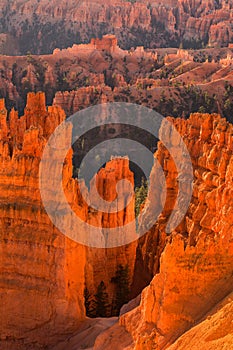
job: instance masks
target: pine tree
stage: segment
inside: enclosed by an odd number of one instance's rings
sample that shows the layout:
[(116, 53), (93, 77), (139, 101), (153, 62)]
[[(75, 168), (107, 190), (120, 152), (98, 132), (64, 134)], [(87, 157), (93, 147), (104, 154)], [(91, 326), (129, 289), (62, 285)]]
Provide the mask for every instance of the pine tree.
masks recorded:
[(143, 178), (142, 177), (141, 185), (140, 187), (136, 187), (135, 192), (135, 217), (137, 217), (138, 216), (140, 212), (141, 206), (145, 201), (147, 197), (148, 189), (148, 185), (147, 181)]
[(116, 296), (112, 312), (114, 315), (118, 315), (120, 311), (121, 307), (129, 301), (130, 286), (129, 275), (129, 269), (127, 264), (124, 268), (122, 265), (118, 265), (115, 277), (111, 278), (113, 279), (110, 281), (116, 284)]
[(85, 305), (86, 311), (86, 316), (89, 317), (95, 317), (95, 311), (93, 303), (94, 303), (93, 298), (92, 298), (90, 293), (88, 289), (86, 288), (88, 287), (85, 287), (84, 292)]
[(109, 304), (108, 301), (108, 295), (106, 291), (106, 287), (103, 281), (101, 281), (97, 289), (97, 293), (95, 295), (94, 306), (95, 304), (95, 313), (96, 317), (106, 317), (108, 313)]

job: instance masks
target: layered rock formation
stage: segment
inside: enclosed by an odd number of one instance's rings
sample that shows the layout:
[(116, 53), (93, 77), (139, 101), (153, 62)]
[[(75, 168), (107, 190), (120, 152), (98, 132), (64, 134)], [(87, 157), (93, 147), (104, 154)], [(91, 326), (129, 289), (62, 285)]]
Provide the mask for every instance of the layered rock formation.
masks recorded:
[(233, 103), (232, 94), (227, 91), (228, 85), (232, 85), (232, 48), (212, 49), (190, 51), (181, 49), (165, 49), (147, 50), (141, 47), (130, 50), (122, 50), (117, 43), (116, 37), (112, 35), (107, 35), (100, 39), (92, 39), (91, 43), (78, 45), (62, 50), (56, 49), (52, 55), (10, 57), (0, 56), (0, 81), (1, 85), (0, 96), (6, 98), (6, 105), (9, 110), (14, 106), (22, 114), (25, 106), (27, 91), (44, 91), (46, 95), (46, 104), (58, 105), (64, 109), (66, 114), (70, 115), (79, 110), (97, 103), (117, 101), (139, 103), (155, 109), (162, 114), (178, 116), (185, 112), (186, 118), (192, 112), (201, 111), (216, 112), (220, 113), (231, 120), (231, 110)]
[[(1, 168), (0, 182), (1, 190), (1, 211), (0, 215), (1, 249), (0, 269), (1, 277), (1, 349), (22, 349), (29, 348), (38, 349), (48, 344), (54, 343), (76, 328), (78, 324), (85, 316), (83, 300), (85, 254), (85, 248), (69, 241), (52, 225), (45, 211), (41, 202), (38, 182), (40, 157), (47, 138), (57, 125), (65, 118), (65, 114), (60, 108), (52, 107), (47, 111), (44, 104), (45, 98), (44, 94), (28, 95), (28, 101), (24, 116), (19, 119), (15, 111), (11, 112), (8, 121), (3, 99), (1, 102), (1, 138)], [(74, 251), (78, 252), (77, 256), (72, 255)]]
[[(39, 1), (29, 0), (22, 2), (15, 0), (9, 5), (6, 0), (2, 4), (2, 12), (1, 31), (8, 34), (5, 40), (11, 41), (16, 37), (15, 53), (25, 54), (29, 51), (36, 53), (50, 53), (57, 47), (61, 48), (77, 42), (87, 42), (93, 35), (98, 36), (108, 33), (116, 34), (122, 46), (129, 48), (136, 45), (146, 45), (146, 47), (178, 46), (182, 43), (189, 47), (193, 45), (200, 48), (204, 45), (222, 46), (232, 42), (232, 1), (210, 1), (168, 0), (161, 2), (144, 0), (127, 2), (123, 0), (84, 1), (68, 2), (62, 1), (58, 4), (55, 0), (48, 2), (44, 0)], [(9, 44), (5, 43), (1, 51), (5, 53), (7, 49), (13, 51)]]
[[(116, 286), (111, 281), (115, 274), (119, 265), (128, 266), (129, 272), (129, 283), (132, 284), (135, 263), (137, 242), (133, 242), (125, 246), (103, 249), (88, 248), (87, 251), (86, 276), (86, 286), (91, 294), (94, 295), (101, 280), (104, 280), (106, 286), (110, 303), (112, 304), (115, 296), (115, 290)], [(95, 195), (94, 190), (94, 186), (96, 186), (99, 193), (104, 200), (111, 202), (117, 198), (116, 186), (119, 181), (123, 179), (127, 180), (134, 184), (134, 178), (133, 174), (129, 169), (129, 159), (114, 159), (103, 168), (99, 172), (96, 179), (96, 183), (92, 182), (90, 190), (90, 198), (94, 199)], [(125, 225), (133, 221), (135, 216), (134, 211), (134, 196), (128, 206), (123, 210), (112, 213), (92, 213), (89, 214), (88, 221), (90, 225), (95, 225), (106, 228), (111, 228)], [(123, 197), (126, 201), (128, 196), (127, 187), (121, 192), (126, 194)], [(118, 202), (120, 207), (122, 203)]]
[(232, 300), (232, 292), (228, 297), (223, 300), (220, 304), (210, 312), (204, 320), (203, 320), (196, 326), (179, 338), (173, 345), (168, 348), (170, 350), (181, 350), (190, 348), (191, 349), (197, 349), (201, 346), (204, 350), (211, 349), (219, 349), (230, 348), (232, 345), (233, 330), (232, 323), (232, 313), (233, 309)]
[[(42, 153), (48, 138), (54, 130), (65, 118), (64, 111), (58, 107), (45, 108), (45, 95), (41, 93), (35, 94), (28, 94), (27, 105), (23, 116), (19, 119), (16, 111), (12, 110), (8, 118), (4, 104), (4, 100), (0, 100), (0, 155), (1, 169), (0, 177), (1, 195), (0, 218), (0, 245), (1, 249), (0, 270), (1, 277), (0, 281), (1, 307), (0, 337), (1, 349), (40, 349), (58, 342), (74, 331), (85, 317), (84, 298), (84, 289), (86, 284), (91, 293), (95, 293), (100, 280), (104, 281), (109, 292), (110, 303), (114, 296), (114, 287), (110, 285), (110, 280), (115, 274), (118, 264), (128, 265), (132, 277), (135, 253), (135, 245), (110, 251), (88, 249), (64, 236), (52, 224), (41, 202), (39, 186), (39, 166)], [(113, 214), (91, 212), (81, 195), (77, 181), (72, 178), (72, 151), (67, 154), (63, 172), (63, 187), (69, 203), (77, 212), (81, 219), (95, 225), (114, 226), (117, 222), (126, 223), (134, 218), (134, 201), (124, 210), (119, 213)], [(116, 194), (114, 186), (119, 179), (126, 178), (133, 183), (133, 175), (129, 168), (129, 161), (125, 159), (115, 159), (98, 174), (97, 180), (99, 193), (107, 200)], [(48, 188), (48, 195), (53, 200), (53, 189)], [(50, 169), (51, 175), (56, 174), (56, 161), (54, 167)], [(104, 182), (109, 184), (110, 192), (105, 190)], [(54, 175), (54, 190), (58, 184)], [(69, 127), (67, 137), (71, 137)]]
[[(160, 260), (160, 269), (148, 287), (144, 289), (139, 306), (120, 317), (119, 326), (116, 325), (97, 338), (94, 349), (109, 349), (114, 344), (119, 344), (119, 336), (122, 335), (122, 344), (118, 345), (117, 349), (183, 349), (192, 349), (199, 346), (199, 335), (205, 349), (218, 349), (226, 342), (224, 346), (232, 347), (233, 339), (230, 311), (232, 302), (227, 298), (224, 305), (214, 309), (219, 302), (232, 292), (232, 265), (233, 259), (232, 228), (232, 125), (228, 123), (217, 115), (207, 115), (193, 114), (188, 121), (175, 119), (174, 123), (184, 138), (192, 159), (195, 177), (192, 200), (184, 222), (179, 227), (169, 238)], [(162, 162), (163, 167), (170, 161), (169, 156), (161, 144), (156, 155)], [(173, 346), (169, 347), (177, 338), (201, 321), (202, 322), (175, 342)], [(168, 178), (172, 176), (172, 167), (166, 169)], [(225, 332), (219, 330), (220, 324), (224, 325)], [(212, 309), (212, 316), (206, 316)], [(125, 330), (130, 334), (126, 339)], [(206, 327), (214, 327), (207, 330), (204, 334)], [(178, 147), (174, 142), (173, 147)]]
[[(161, 215), (150, 231), (139, 241), (123, 247), (105, 250), (86, 248), (62, 235), (51, 223), (42, 205), (38, 184), (38, 174), (41, 155), (48, 138), (58, 124), (64, 120), (65, 115), (60, 107), (45, 108), (45, 94), (29, 94), (24, 116), (19, 119), (16, 111), (12, 110), (8, 119), (3, 100), (0, 100), (0, 153), (1, 171), (0, 176), (1, 196), (0, 217), (1, 239), (0, 280), (1, 306), (0, 339), (1, 349), (14, 350), (51, 348), (76, 332), (81, 323), (83, 324), (77, 336), (59, 345), (59, 349), (75, 349), (75, 343), (85, 345), (81, 338), (88, 333), (88, 326), (97, 336), (99, 332), (92, 323), (86, 324), (83, 295), (85, 285), (93, 295), (100, 281), (105, 282), (111, 303), (114, 298), (115, 289), (111, 281), (115, 274), (118, 264), (128, 265), (133, 288), (132, 295), (141, 291), (142, 287), (151, 282), (142, 292), (141, 298), (124, 307), (118, 323), (96, 338), (94, 349), (124, 348), (141, 350), (162, 349), (195, 349), (198, 333), (206, 350), (219, 346), (225, 341), (230, 347), (232, 343), (230, 317), (232, 301), (227, 299), (215, 309), (218, 303), (232, 293), (232, 261), (233, 257), (232, 230), (232, 175), (233, 127), (218, 115), (194, 114), (187, 120), (169, 118), (183, 137), (191, 157), (194, 173), (193, 196), (187, 213), (182, 222), (171, 235), (167, 236), (165, 232), (166, 223), (174, 207), (178, 188), (177, 169), (167, 150), (160, 142), (156, 154), (166, 176), (167, 198)], [(72, 151), (68, 151), (63, 171), (63, 187), (69, 204), (84, 221), (97, 226), (109, 228), (132, 221), (134, 217), (134, 202), (121, 212), (115, 213), (95, 212), (82, 198), (77, 181), (72, 178)], [(133, 183), (133, 175), (129, 168), (129, 160), (124, 159), (114, 159), (99, 172), (96, 178), (98, 191), (105, 200), (110, 201), (116, 198), (116, 183), (123, 178)], [(145, 207), (145, 216), (149, 218), (157, 202), (163, 202), (159, 189), (158, 170), (156, 164), (151, 171), (150, 185), (158, 190), (155, 197), (150, 190)], [(171, 135), (167, 140), (175, 153), (182, 156), (176, 139)], [(185, 182), (181, 187), (182, 193), (188, 193), (189, 189)], [(90, 188), (91, 200), (94, 196), (94, 181)], [(207, 337), (202, 332), (212, 326)], [(71, 137), (71, 128), (67, 127), (67, 137)], [(219, 329), (219, 324), (224, 325), (224, 332)], [(54, 189), (58, 185), (54, 177)], [(53, 189), (49, 188), (49, 193), (53, 195)], [(56, 173), (56, 163), (52, 172)]]

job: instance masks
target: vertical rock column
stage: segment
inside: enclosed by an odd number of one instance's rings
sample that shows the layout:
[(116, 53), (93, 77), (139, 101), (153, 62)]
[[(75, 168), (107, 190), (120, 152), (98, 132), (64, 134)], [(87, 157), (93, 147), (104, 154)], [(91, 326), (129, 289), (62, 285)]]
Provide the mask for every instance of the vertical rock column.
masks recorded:
[[(31, 346), (36, 349), (52, 344), (56, 344), (58, 340), (63, 338), (77, 328), (79, 322), (84, 319), (85, 315), (83, 298), (84, 282), (85, 248), (72, 242), (61, 234), (53, 225), (46, 213), (41, 202), (39, 187), (39, 167), (41, 155), (47, 139), (56, 126), (66, 117), (61, 108), (53, 107), (46, 111), (44, 94), (29, 94), (24, 117), (18, 119), (16, 112), (12, 111), (8, 123), (6, 119), (6, 111), (2, 100), (0, 104), (0, 226), (0, 300), (0, 346), (2, 350), (7, 349), (21, 350)], [(72, 168), (72, 158), (67, 166)]]

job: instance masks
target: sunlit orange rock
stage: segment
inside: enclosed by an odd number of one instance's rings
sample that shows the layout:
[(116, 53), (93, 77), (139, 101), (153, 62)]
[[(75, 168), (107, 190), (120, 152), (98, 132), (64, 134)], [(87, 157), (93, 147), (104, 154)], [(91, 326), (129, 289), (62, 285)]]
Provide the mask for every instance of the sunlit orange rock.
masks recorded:
[(66, 239), (52, 224), (45, 211), (41, 202), (38, 183), (40, 158), (47, 138), (54, 129), (65, 117), (64, 111), (57, 107), (51, 107), (47, 112), (44, 94), (29, 94), (27, 108), (24, 116), (18, 119), (16, 111), (10, 112), (10, 120), (6, 122), (4, 105), (1, 100), (1, 122), (0, 127), (1, 133), (0, 146), (1, 150), (0, 163), (0, 184), (1, 192), (0, 221), (0, 241), (1, 253), (0, 266), (1, 320), (0, 325), (1, 349), (25, 349), (25, 342), (35, 344), (34, 348), (38, 349), (46, 344), (52, 344), (62, 337), (76, 328), (78, 324), (85, 316), (83, 301), (85, 254), (85, 248)]
[[(18, 119), (18, 113), (12, 109), (8, 121), (3, 99), (0, 103), (1, 110), (0, 131), (0, 187), (1, 191), (0, 220), (0, 246), (1, 250), (0, 269), (1, 316), (0, 329), (1, 349), (25, 350), (25, 343), (33, 345), (33, 349), (55, 344), (77, 329), (81, 321), (85, 319), (84, 298), (84, 289), (86, 284), (94, 295), (100, 280), (104, 281), (107, 287), (110, 303), (114, 296), (114, 284), (110, 283), (111, 279), (115, 274), (118, 264), (129, 265), (131, 281), (133, 274), (136, 244), (122, 248), (108, 250), (87, 248), (66, 237), (53, 226), (41, 202), (39, 186), (39, 167), (42, 153), (48, 138), (54, 130), (65, 118), (65, 112), (59, 107), (54, 106), (47, 109), (45, 105), (45, 95), (41, 93), (32, 93), (28, 95), (26, 113)], [(63, 187), (68, 201), (71, 207), (83, 221), (111, 227), (119, 223), (123, 225), (134, 218), (134, 197), (129, 205), (119, 213), (98, 213), (98, 220), (81, 194), (79, 186), (76, 180), (72, 178), (72, 149), (67, 153), (63, 170)], [(126, 179), (134, 184), (133, 174), (129, 169), (129, 159), (113, 159), (97, 176), (98, 192), (105, 200), (111, 200), (116, 194), (116, 185), (119, 180)], [(56, 172), (56, 159), (54, 159), (53, 167), (49, 169), (54, 186), (48, 189), (48, 200), (52, 200), (57, 187)], [(69, 142), (71, 135), (71, 128), (68, 123), (65, 136)], [(104, 183), (108, 182), (108, 193)], [(82, 185), (87, 194), (86, 184)]]
[[(170, 236), (165, 233), (166, 224), (175, 203), (178, 186), (176, 167), (167, 149), (160, 143), (155, 154), (166, 175), (167, 197), (160, 216), (148, 233), (138, 241), (127, 246), (111, 249), (86, 248), (64, 236), (53, 226), (42, 205), (38, 183), (40, 158), (47, 140), (57, 125), (65, 119), (65, 112), (59, 107), (45, 107), (45, 95), (40, 93), (29, 95), (24, 117), (18, 118), (17, 112), (11, 111), (8, 120), (4, 102), (0, 101), (1, 118), (0, 123), (0, 244), (1, 251), (0, 268), (1, 317), (0, 328), (1, 350), (24, 350), (32, 346), (36, 350), (46, 346), (54, 346), (76, 331), (85, 317), (83, 294), (85, 286), (94, 294), (101, 279), (105, 282), (111, 303), (114, 297), (114, 286), (110, 281), (115, 274), (118, 264), (129, 265), (130, 279), (135, 293), (150, 282), (136, 301), (124, 308), (127, 312), (121, 315), (118, 323), (97, 338), (94, 350), (108, 350), (115, 344), (133, 350), (172, 349), (184, 348), (190, 350), (195, 346), (192, 334), (200, 334), (203, 343), (203, 328), (222, 324), (227, 331), (227, 344), (231, 344), (231, 331), (227, 316), (221, 323), (223, 312), (231, 312), (231, 302), (226, 299), (226, 306), (215, 308), (220, 301), (232, 293), (233, 219), (233, 167), (232, 144), (233, 127), (218, 115), (192, 114), (188, 120), (169, 118), (183, 137), (191, 157), (194, 177), (192, 200), (183, 221)], [(90, 206), (95, 198), (94, 185), (102, 199), (111, 201), (117, 198), (117, 183), (124, 178), (134, 185), (133, 174), (129, 168), (129, 160), (125, 158), (112, 159), (95, 177), (91, 183), (88, 204), (81, 195), (79, 186), (83, 186), (86, 198), (89, 194), (84, 183), (79, 184), (72, 177), (72, 149), (67, 153), (63, 170), (63, 188), (70, 207), (87, 223), (104, 228), (112, 228), (119, 224), (127, 224), (134, 219), (134, 197), (127, 207), (117, 213), (97, 212)], [(154, 165), (150, 178), (151, 188), (156, 188), (155, 195), (149, 190), (148, 199), (143, 208), (148, 219), (156, 206), (162, 206), (163, 196), (158, 179), (158, 165)], [(181, 156), (176, 138), (171, 134), (170, 144), (174, 151)], [(54, 188), (49, 189), (52, 201), (57, 182), (54, 175)], [(121, 189), (125, 202), (128, 191), (123, 183)], [(215, 346), (212, 330), (209, 334), (210, 346)], [(66, 131), (67, 138), (71, 137), (72, 128), (68, 125)], [(189, 188), (181, 185), (181, 190), (188, 194)], [(50, 172), (56, 175), (56, 162)], [(193, 328), (203, 318), (202, 326)], [(225, 335), (216, 331), (215, 336)], [(214, 316), (206, 317), (212, 311)]]
[[(120, 317), (119, 324), (112, 327), (97, 338), (94, 350), (109, 350), (111, 345), (107, 338), (111, 335), (111, 344), (117, 344), (121, 337), (122, 347), (127, 346), (128, 349), (140, 350), (163, 349), (184, 349), (191, 350), (199, 347), (199, 336), (204, 349), (218, 349), (225, 341), (229, 346), (233, 340), (231, 323), (229, 313), (232, 307), (231, 300), (226, 297), (232, 293), (233, 239), (231, 227), (233, 220), (232, 210), (233, 206), (232, 197), (232, 152), (228, 152), (229, 138), (222, 135), (232, 131), (232, 125), (228, 123), (217, 115), (199, 114), (193, 114), (187, 121), (181, 120), (173, 120), (175, 125), (182, 135), (192, 158), (194, 173), (194, 185), (192, 199), (184, 221), (166, 240), (165, 247), (159, 262), (159, 272), (154, 277), (149, 285), (142, 292), (140, 305)], [(158, 222), (158, 229), (163, 230), (166, 219), (169, 212), (165, 212)], [(164, 158), (164, 154), (169, 157), (163, 147), (159, 145), (157, 155), (161, 162)], [(225, 298), (225, 307), (216, 308), (217, 304)], [(173, 174), (173, 167), (167, 167), (167, 177)], [(222, 333), (218, 331), (217, 324), (222, 325), (226, 331)], [(195, 327), (200, 320), (204, 320), (201, 324)], [(145, 239), (144, 245), (149, 247)], [(210, 335), (206, 339), (204, 333)], [(129, 335), (126, 339), (125, 330)]]
[[(123, 226), (134, 221), (135, 216), (134, 211), (134, 193), (127, 206), (126, 204), (129, 193), (128, 182), (134, 186), (134, 177), (129, 168), (129, 160), (126, 158), (115, 158), (106, 164), (105, 168), (101, 169), (91, 183), (90, 194), (91, 201), (90, 206), (91, 207), (92, 202), (95, 203), (95, 196), (96, 196), (94, 187), (96, 187), (98, 194), (106, 201), (111, 202), (117, 199), (117, 207), (121, 207), (125, 208), (114, 213), (102, 212), (97, 212), (90, 208), (88, 219), (88, 223), (91, 225), (107, 228), (115, 228)], [(111, 283), (111, 280), (115, 275), (118, 265), (126, 266), (127, 265), (129, 269), (129, 281), (131, 285), (133, 278), (136, 255), (137, 241), (118, 247), (106, 249), (87, 248), (86, 281), (86, 285), (89, 291), (93, 294), (101, 280), (105, 281), (110, 302), (113, 302), (115, 287), (114, 283)], [(118, 200), (117, 185), (120, 180), (126, 180), (126, 183), (121, 183), (118, 190), (123, 196)], [(136, 225), (133, 225), (133, 229), (136, 230)]]

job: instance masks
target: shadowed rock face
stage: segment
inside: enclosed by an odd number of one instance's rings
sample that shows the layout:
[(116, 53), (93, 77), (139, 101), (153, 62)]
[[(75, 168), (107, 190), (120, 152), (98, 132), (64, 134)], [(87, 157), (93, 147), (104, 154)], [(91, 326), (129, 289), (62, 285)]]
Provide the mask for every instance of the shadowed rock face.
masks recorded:
[(2, 1), (1, 30), (3, 34), (0, 39), (1, 52), (12, 54), (25, 54), (29, 51), (33, 53), (50, 53), (57, 47), (64, 47), (68, 44), (70, 45), (76, 42), (87, 42), (93, 35), (98, 36), (108, 33), (116, 34), (122, 46), (126, 48), (137, 45), (143, 45), (150, 47), (174, 46), (179, 47), (180, 43), (190, 47), (201, 47), (206, 44), (223, 46), (232, 41), (232, 20), (231, 16), (232, 6), (232, 0), (214, 1), (167, 0), (162, 2), (144, 0), (128, 2), (123, 0), (117, 1), (102, 0), (98, 1), (61, 1), (29, 0), (23, 2), (15, 0), (9, 4), (7, 0)]

